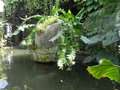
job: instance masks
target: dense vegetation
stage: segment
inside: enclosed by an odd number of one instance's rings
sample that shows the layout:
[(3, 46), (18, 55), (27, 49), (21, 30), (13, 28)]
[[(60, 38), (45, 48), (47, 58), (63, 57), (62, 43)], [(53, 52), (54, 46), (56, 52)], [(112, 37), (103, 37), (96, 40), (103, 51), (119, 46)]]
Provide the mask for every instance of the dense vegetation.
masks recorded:
[[(87, 64), (88, 63), (92, 62), (101, 63), (96, 66), (90, 66), (88, 67), (88, 71), (95, 77), (99, 79), (103, 77), (107, 77), (111, 79), (111, 80), (115, 80), (116, 82), (120, 82), (119, 64), (119, 35), (118, 35), (120, 23), (120, 15), (119, 17), (120, 11), (119, 12), (120, 8), (119, 6), (120, 4), (119, 0), (74, 0), (72, 1), (79, 12), (75, 15), (70, 10), (66, 11), (62, 9), (59, 9), (62, 3), (70, 2), (69, 0), (59, 1), (61, 0), (56, 0), (55, 5), (55, 6), (50, 13), (49, 15), (48, 12), (49, 12), (48, 5), (49, 1), (45, 0), (40, 4), (45, 4), (46, 8), (40, 6), (44, 6), (39, 4), (35, 2), (37, 2), (41, 0), (35, 1), (24, 0), (24, 6), (23, 10), (27, 10), (28, 13), (29, 11), (28, 18), (27, 16), (19, 27), (13, 34), (13, 35), (17, 35), (20, 31), (24, 31), (26, 29), (31, 30), (31, 32), (29, 36), (23, 41), (27, 46), (34, 47), (34, 36), (35, 32), (40, 32), (44, 32), (44, 28), (48, 25), (55, 22), (61, 23), (61, 31), (49, 41), (54, 42), (56, 39), (59, 40), (59, 47), (57, 55), (58, 55), (58, 59), (57, 63), (60, 69), (68, 68), (66, 69), (71, 70), (71, 66), (75, 64), (75, 60), (76, 54), (79, 52), (82, 56), (84, 52), (87, 56), (82, 62)], [(8, 17), (12, 15), (15, 15), (15, 10), (13, 5), (17, 5), (22, 2), (23, 4), (22, 0), (21, 1), (14, 0), (16, 1), (11, 2), (9, 1), (5, 1), (8, 5), (12, 5), (12, 9), (10, 7), (7, 12)], [(37, 23), (33, 24), (29, 24), (26, 22), (33, 18), (37, 19)], [(43, 11), (45, 15), (36, 15), (35, 14), (39, 14), (41, 13), (36, 13), (35, 12), (40, 9), (42, 13)], [(31, 3), (32, 5), (34, 7), (31, 7)], [(32, 14), (29, 13), (34, 13), (34, 14)], [(11, 16), (14, 17), (16, 16)], [(33, 16), (29, 15), (33, 15)]]

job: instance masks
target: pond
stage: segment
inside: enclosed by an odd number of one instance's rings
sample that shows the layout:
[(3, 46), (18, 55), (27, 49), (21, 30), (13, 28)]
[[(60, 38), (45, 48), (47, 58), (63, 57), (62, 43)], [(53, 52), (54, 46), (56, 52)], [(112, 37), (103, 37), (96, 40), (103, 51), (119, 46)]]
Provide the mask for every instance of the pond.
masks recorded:
[[(86, 71), (84, 66), (80, 64), (75, 65), (72, 70), (73, 71), (59, 70), (59, 68), (55, 65), (57, 64), (43, 64), (37, 63), (32, 60), (32, 56), (29, 52), (28, 50), (10, 49), (0, 49), (0, 90), (115, 90), (115, 85), (108, 79), (104, 78), (100, 80), (98, 80), (94, 78)], [(118, 90), (120, 90), (119, 88)]]

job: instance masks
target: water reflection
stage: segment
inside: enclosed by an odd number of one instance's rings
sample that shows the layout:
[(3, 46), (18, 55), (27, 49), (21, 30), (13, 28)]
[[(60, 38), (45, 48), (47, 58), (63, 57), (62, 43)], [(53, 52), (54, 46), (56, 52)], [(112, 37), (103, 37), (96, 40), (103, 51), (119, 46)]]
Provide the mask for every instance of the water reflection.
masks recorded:
[(2, 50), (0, 50), (0, 90), (5, 88), (8, 84), (7, 80), (7, 76), (5, 72), (5, 71), (7, 68), (7, 63), (6, 62), (9, 57), (8, 58), (7, 53)]
[(7, 57), (7, 60), (10, 65), (13, 61), (13, 51), (10, 51), (10, 52)]
[[(2, 79), (3, 77), (6, 78), (1, 81), (4, 81), (3, 86), (1, 83), (2, 88), (4, 88), (3, 90), (114, 90), (113, 88), (113, 84), (107, 79), (97, 80), (93, 78), (84, 70), (84, 66), (80, 65), (79, 64), (74, 67), (72, 71), (62, 71), (58, 69), (55, 64), (49, 65), (40, 64), (36, 63), (32, 60), (31, 55), (29, 54), (24, 50), (4, 50), (6, 54), (11, 54), (9, 55), (2, 55), (7, 57), (2, 58), (0, 62), (0, 72), (2, 72)], [(0, 89), (1, 90), (3, 89)]]
[(0, 89), (5, 88), (8, 84), (9, 83), (5, 80), (1, 80), (3, 81), (0, 81)]

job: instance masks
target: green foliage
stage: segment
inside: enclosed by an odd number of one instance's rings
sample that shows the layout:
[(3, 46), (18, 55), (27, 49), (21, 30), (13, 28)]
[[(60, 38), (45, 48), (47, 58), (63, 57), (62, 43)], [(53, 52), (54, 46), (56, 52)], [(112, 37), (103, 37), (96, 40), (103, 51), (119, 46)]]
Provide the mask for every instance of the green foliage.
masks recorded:
[[(58, 16), (54, 16), (56, 15), (52, 16), (49, 16), (44, 19), (46, 20), (42, 20), (45, 18), (40, 19), (36, 25), (36, 26), (35, 30), (40, 32), (44, 32), (44, 31), (47, 26), (57, 22), (56, 20), (58, 19)], [(43, 22), (42, 23), (42, 21), (43, 21)]]
[(98, 78), (96, 79), (100, 79), (106, 77), (110, 79), (111, 80), (113, 80), (119, 83), (120, 83), (120, 67), (113, 64), (112, 62), (105, 59), (102, 59), (99, 63), (99, 65), (94, 66), (90, 66), (86, 69), (90, 72), (89, 73), (93, 75), (93, 77)]
[[(84, 9), (84, 12), (82, 13), (84, 16), (85, 19), (87, 14), (88, 16), (88, 14), (93, 12), (97, 10), (101, 7), (102, 3), (101, 5), (98, 0), (75, 0), (74, 3), (75, 1), (79, 10), (81, 9), (81, 8)], [(81, 17), (81, 19), (82, 19), (82, 18)], [(82, 10), (81, 10), (81, 11), (82, 11)]]
[[(57, 8), (60, 2), (60, 0), (56, 0), (56, 8), (53, 8), (53, 9), (50, 16), (44, 16), (46, 15), (40, 16), (33, 16), (26, 18), (19, 28), (19, 29), (25, 31), (23, 30), (29, 29), (31, 30), (31, 34), (23, 41), (24, 44), (33, 45), (34, 45), (34, 38), (35, 32), (39, 32), (44, 31), (47, 26), (54, 23), (60, 23), (60, 27), (61, 29), (56, 36), (55, 36), (49, 40), (49, 41), (53, 42), (57, 40), (59, 41), (59, 46), (57, 54), (58, 56), (58, 61), (57, 63), (60, 69), (64, 69), (66, 66), (69, 71), (71, 66), (75, 64), (74, 60), (76, 56), (77, 51), (81, 50), (81, 48), (86, 51), (86, 52), (90, 55), (84, 59), (86, 60), (83, 60), (83, 63), (88, 63), (92, 61), (93, 60), (100, 61), (100, 65), (89, 67), (88, 66), (88, 71), (95, 77), (99, 79), (103, 77), (107, 77), (111, 79), (111, 80), (115, 80), (116, 82), (120, 82), (119, 77), (119, 66), (113, 65), (115, 64), (119, 64), (119, 60), (118, 57), (119, 55), (117, 47), (117, 43), (119, 40), (118, 33), (119, 27), (117, 27), (117, 24), (119, 24), (119, 15), (120, 11), (119, 3), (115, 1), (111, 0), (110, 1), (104, 0), (74, 0), (79, 5), (80, 10), (76, 16), (72, 14), (70, 10), (67, 12), (61, 9)], [(31, 19), (32, 18), (37, 18), (38, 22), (34, 25), (32, 25), (26, 24), (27, 21)], [(16, 35), (18, 32), (20, 31), (16, 31)], [(70, 0), (66, 0), (64, 1), (68, 1)], [(105, 60), (108, 59), (109, 61)]]
[[(57, 20), (58, 16), (53, 15), (55, 16), (46, 16), (42, 15), (44, 16), (40, 15), (33, 15), (35, 16), (31, 16), (27, 18), (23, 19), (24, 20), (20, 26), (19, 26), (17, 30), (14, 30), (16, 31), (12, 34), (15, 35), (16, 35), (20, 33), (21, 31), (30, 30), (31, 32), (21, 43), (21, 45), (25, 45), (29, 46), (34, 45), (34, 40), (35, 32), (44, 32), (44, 31), (47, 26), (57, 22)], [(34, 19), (33, 18), (38, 20), (36, 24), (27, 24), (27, 21), (32, 20), (30, 19)]]
[[(58, 52), (58, 65), (60, 68), (61, 69), (65, 68), (63, 67), (68, 67), (67, 69), (69, 70), (71, 66), (75, 64), (75, 61), (74, 60), (76, 56), (76, 53), (79, 49), (78, 38), (81, 36), (82, 32), (82, 26), (79, 21), (80, 20), (69, 11), (67, 12), (63, 11), (65, 10), (59, 9), (53, 9), (54, 12), (57, 12), (57, 14), (62, 13), (63, 15), (58, 17), (60, 18), (59, 21), (60, 21), (62, 26), (61, 27), (62, 34), (60, 31), (59, 40), (60, 40)], [(58, 36), (57, 34), (54, 38), (57, 36), (58, 38)]]
[(23, 2), (27, 3), (25, 5), (25, 9), (29, 11), (31, 13), (36, 11), (37, 10), (41, 11), (42, 12), (44, 13), (42, 14), (48, 14), (49, 12), (49, 0), (26, 0)]
[[(82, 33), (82, 25), (80, 23), (78, 18), (73, 15), (70, 11), (66, 12), (65, 11), (61, 9), (53, 8), (51, 16), (40, 16), (37, 23), (34, 25), (32, 25), (33, 28), (31, 29), (31, 33), (35, 34), (35, 32), (39, 32), (44, 31), (47, 26), (54, 23), (60, 23), (60, 27), (61, 29), (56, 36), (50, 39), (49, 41), (50, 41), (54, 42), (57, 38), (59, 41), (59, 47), (57, 55), (58, 55), (58, 65), (62, 70), (64, 66), (65, 67), (68, 67), (69, 70), (71, 66), (76, 63), (74, 61), (76, 54), (76, 53), (79, 49), (78, 40), (80, 36)], [(24, 44), (30, 45), (34, 45), (34, 34), (32, 38), (30, 34), (22, 43)], [(19, 26), (17, 31), (15, 31), (14, 35), (18, 33), (21, 29), (22, 31), (27, 27), (28, 30), (29, 24), (25, 24), (26, 20), (30, 20), (32, 18), (34, 18), (33, 16), (30, 18), (28, 17), (30, 19), (26, 19), (25, 20), (21, 26), (20, 27)], [(33, 44), (29, 43), (32, 42)], [(27, 43), (28, 41), (28, 44)]]
[[(88, 69), (89, 73), (91, 73), (95, 78), (99, 79), (104, 77), (108, 77), (110, 80), (114, 80), (119, 83), (120, 83), (119, 74), (120, 67), (116, 65), (119, 65), (119, 50), (117, 49), (118, 47), (119, 38), (118, 34), (119, 28), (120, 18), (119, 20), (120, 8), (120, 4), (119, 0), (98, 0), (103, 4), (102, 8), (95, 12), (90, 14), (89, 15), (85, 21), (83, 25), (85, 30), (85, 32), (84, 37), (81, 37), (81, 40), (85, 43), (87, 47), (86, 48), (87, 51), (90, 55), (84, 59), (83, 63), (88, 63), (92, 61), (92, 60), (96, 60), (101, 63), (100, 64), (95, 66), (89, 66)], [(91, 42), (93, 43), (90, 43)]]
[(49, 12), (49, 9), (50, 5), (49, 4), (49, 0), (3, 0), (3, 1), (5, 4), (5, 19), (10, 20), (8, 19), (13, 19), (13, 17), (17, 19), (19, 17), (25, 17), (26, 14), (26, 16), (35, 15), (37, 13), (43, 14), (47, 14), (48, 16)]
[[(118, 16), (120, 12), (120, 8), (119, 7), (120, 3), (115, 1), (114, 3), (112, 2), (113, 3), (106, 2), (104, 6), (103, 4), (103, 8), (93, 13), (89, 14), (89, 16), (85, 21), (83, 25), (85, 29), (85, 33), (84, 38), (85, 36), (84, 40), (82, 37), (81, 40), (86, 44), (87, 44), (87, 52), (91, 53), (91, 55), (89, 56), (85, 59), (84, 63), (89, 61), (90, 62), (93, 60), (97, 59), (98, 56), (96, 55), (99, 55), (99, 52), (104, 51), (106, 51), (103, 53), (110, 52), (108, 55), (110, 56), (104, 56), (106, 55), (104, 54), (100, 54), (101, 56), (99, 57), (103, 57), (107, 59), (107, 57), (109, 57), (109, 60), (113, 60), (113, 62), (118, 62), (114, 64), (119, 64), (119, 62), (115, 60), (118, 60), (119, 55), (117, 47), (118, 47), (117, 44), (119, 40), (118, 31), (119, 31), (119, 27), (116, 25), (120, 23), (119, 18), (119, 16)], [(88, 42), (86, 41), (93, 42), (91, 43), (85, 43)], [(114, 54), (110, 57), (111, 54), (110, 53)], [(112, 57), (116, 58), (117, 59), (112, 59), (114, 58)], [(94, 56), (94, 58), (90, 56)], [(107, 7), (106, 5), (107, 3)], [(87, 59), (88, 61), (86, 61)], [(87, 41), (86, 40), (87, 38)]]
[(60, 1), (62, 0), (55, 0), (55, 7), (58, 8), (60, 4)]
[(29, 30), (32, 32), (19, 44), (26, 46), (30, 47), (29, 46), (31, 47), (34, 43), (34, 42), (35, 28), (34, 30), (35, 26), (35, 24), (27, 24), (27, 20), (28, 21), (34, 18), (34, 19), (38, 20), (44, 17), (40, 15), (34, 15), (29, 17), (23, 19), (23, 18), (21, 19), (25, 20), (20, 24), (22, 25), (18, 26), (17, 30), (14, 31), (12, 35), (18, 35), (22, 30), (24, 33), (25, 30)]
[(0, 47), (3, 47), (7, 45), (7, 39), (5, 33), (5, 27), (7, 23), (6, 21), (1, 20), (0, 23)]
[(107, 4), (108, 3), (119, 2), (120, 0), (98, 0), (102, 3)]
[(80, 39), (86, 44), (92, 44), (93, 42), (93, 41), (84, 36), (83, 37), (82, 35)]
[(33, 31), (29, 34), (30, 35), (26, 37), (20, 44), (20, 45), (29, 46), (27, 47), (32, 47), (34, 43), (35, 32)]

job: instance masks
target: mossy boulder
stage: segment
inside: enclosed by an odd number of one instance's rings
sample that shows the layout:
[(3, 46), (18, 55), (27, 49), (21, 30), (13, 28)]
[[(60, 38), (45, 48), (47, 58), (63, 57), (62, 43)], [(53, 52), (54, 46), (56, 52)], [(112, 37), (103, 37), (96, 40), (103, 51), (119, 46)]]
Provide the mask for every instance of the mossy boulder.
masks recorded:
[(36, 32), (35, 37), (35, 44), (37, 47), (36, 51), (35, 49), (33, 53), (33, 58), (34, 60), (40, 62), (45, 63), (48, 62), (46, 63), (51, 62), (56, 62), (55, 58), (58, 46), (58, 41), (57, 40), (53, 42), (50, 41), (50, 39), (56, 35), (60, 30), (60, 24), (58, 23), (53, 23), (55, 24), (48, 25), (44, 31), (45, 32)]

